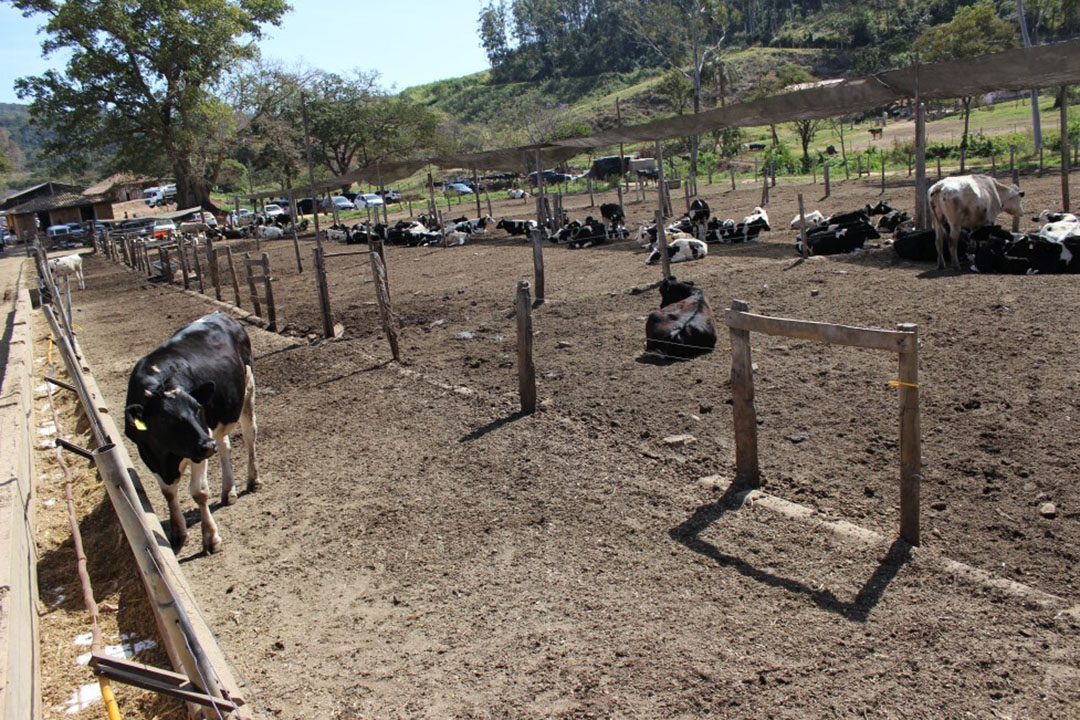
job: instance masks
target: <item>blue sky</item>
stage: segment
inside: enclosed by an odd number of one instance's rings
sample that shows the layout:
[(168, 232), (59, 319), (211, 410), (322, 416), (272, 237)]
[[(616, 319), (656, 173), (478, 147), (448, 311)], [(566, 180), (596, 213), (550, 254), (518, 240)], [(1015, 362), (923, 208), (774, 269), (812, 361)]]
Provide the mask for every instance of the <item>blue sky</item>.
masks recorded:
[[(320, 69), (342, 73), (358, 68), (379, 70), (385, 86), (399, 89), (436, 80), (464, 75), (486, 69), (487, 62), (476, 32), (476, 21), (480, 8), (480, 0), (436, 0), (386, 1), (371, 3), (346, 3), (327, 0), (292, 0), (293, 11), (285, 16), (281, 27), (268, 29), (268, 37), (261, 45), (263, 56), (292, 65), (300, 63)], [(0, 3), (0, 102), (18, 102), (12, 85), (17, 77), (40, 73), (49, 68), (63, 69), (63, 57), (42, 58), (40, 48), (42, 36), (37, 33), (40, 18), (25, 19), (7, 3)]]

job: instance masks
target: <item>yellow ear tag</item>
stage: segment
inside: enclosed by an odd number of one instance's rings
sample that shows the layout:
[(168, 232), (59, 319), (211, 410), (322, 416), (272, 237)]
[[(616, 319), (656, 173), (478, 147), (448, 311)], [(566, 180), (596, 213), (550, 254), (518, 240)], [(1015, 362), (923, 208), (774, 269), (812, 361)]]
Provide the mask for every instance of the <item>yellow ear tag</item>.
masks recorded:
[(136, 418), (133, 420), (133, 424), (136, 429), (140, 431), (148, 431), (148, 426), (140, 419)]

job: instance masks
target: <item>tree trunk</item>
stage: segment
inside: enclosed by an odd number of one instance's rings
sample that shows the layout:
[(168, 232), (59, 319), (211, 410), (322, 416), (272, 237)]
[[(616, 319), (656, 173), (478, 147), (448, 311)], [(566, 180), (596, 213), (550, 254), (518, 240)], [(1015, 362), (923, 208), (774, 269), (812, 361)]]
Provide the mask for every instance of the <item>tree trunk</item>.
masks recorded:
[(183, 209), (200, 206), (216, 213), (220, 210), (210, 201), (210, 185), (204, 177), (192, 167), (190, 160), (186, 157), (174, 156), (172, 163), (173, 170), (177, 187), (177, 203), (178, 209)]
[[(1040, 113), (1038, 103), (1038, 89), (1033, 88), (1030, 92), (1032, 111), (1032, 117), (1034, 148), (1037, 152), (1042, 146), (1042, 139)], [(1024, 47), (1030, 48), (1032, 44), (1027, 25), (1024, 7), (1023, 0), (1017, 0), (1018, 18), (1023, 40)]]
[(773, 147), (779, 147), (779, 142), (775, 124), (771, 124), (770, 129), (772, 140)]

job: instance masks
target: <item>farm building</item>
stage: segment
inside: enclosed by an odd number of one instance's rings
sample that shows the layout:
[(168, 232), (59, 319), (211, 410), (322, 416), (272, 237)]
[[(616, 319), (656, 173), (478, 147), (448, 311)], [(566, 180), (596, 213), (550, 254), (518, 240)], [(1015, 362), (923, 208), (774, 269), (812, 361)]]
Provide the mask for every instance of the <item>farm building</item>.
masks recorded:
[(6, 209), (9, 228), (21, 239), (33, 234), (38, 230), (54, 225), (72, 222), (83, 222), (88, 220), (109, 219), (113, 217), (111, 199), (106, 195), (86, 195), (79, 192), (64, 191), (57, 194), (40, 196)]
[(80, 192), (80, 186), (53, 182), (49, 181), (23, 189), (13, 190), (0, 195), (0, 212), (5, 212), (12, 208), (38, 198), (45, 197), (67, 192)]

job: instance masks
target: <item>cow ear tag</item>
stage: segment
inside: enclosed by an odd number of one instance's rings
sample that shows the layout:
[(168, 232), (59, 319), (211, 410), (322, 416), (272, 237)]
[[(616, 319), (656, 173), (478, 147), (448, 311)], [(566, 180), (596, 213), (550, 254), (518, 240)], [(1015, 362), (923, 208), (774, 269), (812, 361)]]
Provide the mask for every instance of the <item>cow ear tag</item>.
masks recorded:
[(140, 431), (147, 431), (148, 427), (143, 420), (138, 418), (133, 418), (133, 424), (136, 429)]

